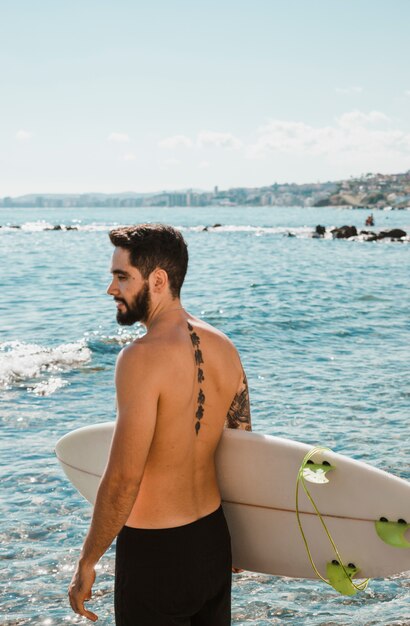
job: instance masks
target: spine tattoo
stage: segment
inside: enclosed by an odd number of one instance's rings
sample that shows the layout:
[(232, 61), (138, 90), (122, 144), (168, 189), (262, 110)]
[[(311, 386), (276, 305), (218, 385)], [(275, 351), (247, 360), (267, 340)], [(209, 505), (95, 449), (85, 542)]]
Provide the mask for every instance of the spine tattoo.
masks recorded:
[[(198, 368), (197, 375), (197, 380), (200, 385), (205, 379), (203, 370), (200, 366), (204, 363), (203, 359), (202, 352), (199, 347), (200, 345), (200, 338), (194, 330), (191, 324), (188, 322), (187, 324), (192, 344), (195, 350), (194, 357), (195, 355), (195, 363)], [(198, 435), (200, 428), (201, 424), (200, 420), (203, 418), (204, 412), (205, 395), (201, 387), (199, 390), (197, 402), (197, 410), (195, 416), (197, 420), (195, 426), (196, 435)]]

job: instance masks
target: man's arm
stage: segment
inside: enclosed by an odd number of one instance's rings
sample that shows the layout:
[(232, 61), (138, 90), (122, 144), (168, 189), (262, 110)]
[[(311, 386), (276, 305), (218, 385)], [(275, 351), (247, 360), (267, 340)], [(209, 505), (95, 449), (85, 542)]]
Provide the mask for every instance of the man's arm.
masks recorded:
[[(225, 428), (240, 429), (248, 431), (252, 431), (251, 424), (251, 416), (250, 407), (249, 392), (246, 374), (242, 367), (242, 377), (237, 391), (230, 406), (225, 423)], [(244, 571), (243, 569), (232, 566), (232, 573), (240, 573)]]
[(69, 591), (71, 605), (74, 611), (94, 621), (98, 618), (91, 612), (84, 609), (84, 601), (91, 598), (91, 588), (95, 578), (94, 567), (127, 521), (137, 496), (155, 429), (159, 391), (155, 370), (147, 357), (145, 346), (133, 344), (121, 352), (117, 361), (115, 380), (116, 384), (118, 413), (108, 462), (99, 487), (91, 523)]
[(248, 385), (246, 375), (242, 368), (242, 377), (237, 391), (228, 412), (225, 424), (226, 428), (240, 429), (250, 431), (252, 430), (251, 425), (251, 417)]

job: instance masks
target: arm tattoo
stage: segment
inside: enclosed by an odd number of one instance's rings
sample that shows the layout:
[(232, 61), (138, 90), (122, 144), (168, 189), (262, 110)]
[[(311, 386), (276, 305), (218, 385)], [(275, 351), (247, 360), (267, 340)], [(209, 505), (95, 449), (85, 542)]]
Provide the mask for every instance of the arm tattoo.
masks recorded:
[(251, 431), (251, 421), (250, 406), (248, 385), (246, 376), (244, 372), (243, 379), (243, 384), (236, 394), (233, 400), (227, 415), (225, 427), (229, 428)]

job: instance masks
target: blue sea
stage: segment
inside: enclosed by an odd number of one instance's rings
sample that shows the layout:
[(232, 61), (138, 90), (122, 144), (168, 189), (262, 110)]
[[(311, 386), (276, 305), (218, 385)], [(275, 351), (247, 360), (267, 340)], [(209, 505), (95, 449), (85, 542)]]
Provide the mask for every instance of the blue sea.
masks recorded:
[[(317, 223), (329, 227), (353, 224), (361, 228), (367, 213), (357, 210), (319, 208), (235, 207), (208, 207), (204, 208), (82, 209), (0, 209), (1, 311), (0, 341), (2, 514), (0, 525), (1, 543), (2, 625), (57, 625), (86, 623), (70, 611), (66, 594), (73, 567), (90, 520), (90, 507), (68, 483), (54, 456), (54, 444), (67, 430), (115, 418), (113, 368), (120, 348), (144, 332), (142, 327), (118, 327), (112, 299), (106, 295), (112, 247), (106, 233), (115, 225), (159, 220), (181, 228), (189, 246), (190, 265), (182, 297), (185, 308), (224, 331), (238, 347), (249, 379), (253, 430), (322, 445), (410, 479), (410, 242), (315, 239), (310, 236)], [(299, 625), (310, 626), (410, 626), (410, 573), (385, 580), (372, 580), (367, 590), (351, 598), (340, 596), (323, 582), (271, 577), (247, 572), (233, 576), (233, 622), (235, 626)], [(102, 625), (113, 625), (113, 575), (114, 555), (112, 547), (99, 565), (93, 607)], [(376, 230), (399, 227), (410, 233), (410, 211), (375, 211)], [(60, 223), (62, 230), (47, 230)], [(219, 222), (222, 226), (203, 230)]]

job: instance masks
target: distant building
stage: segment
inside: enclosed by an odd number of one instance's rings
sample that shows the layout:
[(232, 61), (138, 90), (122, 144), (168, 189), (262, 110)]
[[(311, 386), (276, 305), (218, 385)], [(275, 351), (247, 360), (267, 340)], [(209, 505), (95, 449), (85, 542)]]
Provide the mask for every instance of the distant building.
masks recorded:
[(327, 206), (345, 204), (351, 206), (371, 205), (373, 208), (387, 204), (397, 208), (408, 206), (410, 193), (410, 171), (397, 175), (370, 174), (339, 181), (298, 185), (294, 183), (274, 184), (267, 186), (252, 188), (243, 187), (226, 189), (221, 192), (216, 184), (211, 192), (201, 193), (190, 189), (186, 191), (162, 192), (154, 194), (100, 194), (96, 193), (72, 194), (57, 194), (27, 195), (13, 198), (8, 196), (0, 200), (0, 206), (7, 208), (18, 207), (54, 208), (61, 207), (126, 207), (157, 206), (200, 207), (209, 205), (274, 206)]
[(168, 206), (172, 206), (183, 207), (189, 206), (188, 202), (189, 194), (185, 193), (171, 193), (169, 194), (168, 195)]
[(265, 193), (260, 195), (260, 204), (263, 206), (269, 205), (273, 205), (274, 201), (274, 197), (272, 193)]

